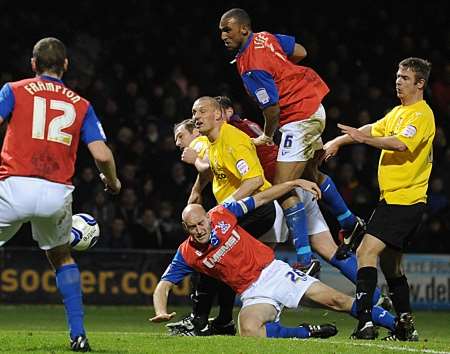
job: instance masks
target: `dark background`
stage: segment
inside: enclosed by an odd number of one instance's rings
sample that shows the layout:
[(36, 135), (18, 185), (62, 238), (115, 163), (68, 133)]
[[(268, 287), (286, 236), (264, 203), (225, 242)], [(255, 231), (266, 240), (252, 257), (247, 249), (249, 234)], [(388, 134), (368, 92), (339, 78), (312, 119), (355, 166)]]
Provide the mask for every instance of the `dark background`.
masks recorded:
[[(0, 84), (32, 76), (29, 62), (33, 45), (42, 37), (53, 36), (63, 40), (68, 48), (70, 68), (64, 79), (68, 86), (90, 100), (105, 129), (109, 144), (115, 154), (123, 189), (119, 196), (111, 197), (103, 193), (93, 162), (84, 146), (80, 146), (75, 179), (74, 212), (87, 212), (95, 216), (103, 229), (98, 247), (156, 249), (174, 249), (184, 237), (178, 221), (195, 176), (192, 167), (179, 162), (180, 153), (174, 145), (172, 129), (174, 123), (189, 117), (193, 101), (200, 96), (225, 94), (231, 97), (242, 116), (263, 123), (260, 111), (246, 95), (235, 67), (229, 63), (233, 56), (224, 49), (217, 25), (223, 12), (234, 7), (245, 8), (253, 20), (253, 29), (293, 35), (308, 50), (308, 56), (301, 64), (314, 68), (332, 89), (323, 102), (327, 112), (327, 126), (323, 137), (325, 142), (339, 134), (336, 125), (339, 121), (356, 127), (377, 120), (399, 102), (395, 95), (394, 82), (398, 62), (407, 57), (416, 56), (431, 60), (433, 67), (425, 98), (434, 110), (437, 128), (434, 146), (434, 165), (430, 184), (428, 209), (421, 228), (411, 247), (412, 252), (450, 253), (449, 175), (450, 171), (449, 125), (450, 117), (450, 28), (448, 21), (449, 5), (443, 1), (362, 1), (355, 3), (248, 1), (181, 2), (141, 1), (122, 2), (86, 1), (62, 2), (0, 2), (0, 30), (3, 35), (3, 48), (0, 59)], [(322, 167), (333, 177), (345, 199), (354, 212), (367, 218), (379, 198), (376, 174), (379, 151), (362, 145), (343, 148), (338, 157)], [(29, 226), (25, 227), (7, 246), (32, 245)], [(336, 221), (324, 210), (332, 230), (337, 231)]]

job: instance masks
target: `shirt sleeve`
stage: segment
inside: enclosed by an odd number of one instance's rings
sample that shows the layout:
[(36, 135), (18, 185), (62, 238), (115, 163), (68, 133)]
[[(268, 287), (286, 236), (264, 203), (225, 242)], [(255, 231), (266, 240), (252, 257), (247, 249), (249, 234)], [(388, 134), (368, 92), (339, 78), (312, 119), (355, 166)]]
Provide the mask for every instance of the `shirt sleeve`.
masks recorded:
[(239, 180), (244, 181), (244, 180), (260, 176), (264, 176), (264, 173), (257, 156), (256, 150), (253, 145), (249, 142), (249, 145), (239, 144), (233, 147), (230, 155), (231, 159), (228, 163), (234, 165), (228, 167)]
[(14, 108), (15, 104), (15, 99), (14, 94), (9, 84), (8, 83), (4, 85), (0, 91), (0, 117), (4, 119), (5, 120), (9, 119), (10, 115)]
[(188, 275), (194, 271), (187, 263), (184, 259), (179, 249), (178, 250), (173, 259), (171, 263), (165, 271), (161, 278), (163, 280), (168, 281), (172, 283), (177, 284), (181, 281)]
[(276, 39), (277, 39), (286, 55), (289, 57), (289, 56), (293, 55), (295, 46), (295, 37), (287, 35), (277, 34), (275, 34)]
[(252, 96), (256, 101), (259, 107), (262, 109), (275, 104), (279, 102), (279, 97), (278, 90), (271, 74), (266, 71), (262, 70), (253, 70), (242, 73), (242, 78), (244, 85), (250, 96)]
[(386, 131), (386, 123), (388, 115), (385, 116), (385, 117), (379, 120), (372, 124), (371, 131), (371, 135), (374, 137), (382, 137), (386, 136), (385, 129)]
[(241, 217), (251, 211), (255, 209), (255, 202), (253, 197), (247, 197), (247, 198), (240, 200), (237, 201), (224, 203), (223, 206), (231, 212), (238, 218)]
[(407, 147), (410, 152), (414, 152), (420, 143), (426, 139), (429, 135), (429, 120), (424, 117), (422, 113), (418, 112), (414, 112), (403, 121), (395, 137), (404, 143)]
[(106, 141), (106, 136), (104, 132), (103, 128), (94, 110), (90, 104), (81, 128), (81, 139), (86, 145), (94, 141)]

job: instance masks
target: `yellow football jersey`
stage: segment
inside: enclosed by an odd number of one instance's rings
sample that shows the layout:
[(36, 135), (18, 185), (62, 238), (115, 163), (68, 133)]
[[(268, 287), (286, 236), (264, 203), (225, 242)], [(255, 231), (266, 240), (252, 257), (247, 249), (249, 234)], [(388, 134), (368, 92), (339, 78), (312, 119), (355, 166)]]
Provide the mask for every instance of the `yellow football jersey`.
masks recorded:
[(380, 199), (385, 199), (388, 204), (410, 205), (420, 202), (425, 202), (428, 182), (432, 167), (432, 157), (433, 153), (432, 146), (435, 133), (435, 126), (434, 115), (431, 109), (425, 101), (422, 100), (414, 104), (406, 106), (401, 105), (394, 108), (383, 118), (372, 125), (371, 134), (375, 137), (383, 137), (394, 136), (400, 140), (407, 146), (407, 150), (403, 152), (386, 150), (381, 150), (378, 169), (378, 177), (380, 189)]
[(197, 136), (189, 145), (189, 147), (193, 149), (197, 152), (199, 159), (203, 159), (205, 155), (206, 155), (210, 144), (208, 138), (205, 136)]
[(213, 181), (213, 193), (218, 203), (221, 203), (233, 194), (240, 186), (242, 181), (259, 176), (263, 176), (264, 182), (258, 192), (268, 188), (272, 185), (264, 178), (264, 172), (257, 156), (256, 149), (248, 135), (233, 126), (229, 124), (225, 123), (221, 128), (218, 139), (214, 142), (210, 143), (209, 150), (209, 158), (210, 166), (214, 176)]

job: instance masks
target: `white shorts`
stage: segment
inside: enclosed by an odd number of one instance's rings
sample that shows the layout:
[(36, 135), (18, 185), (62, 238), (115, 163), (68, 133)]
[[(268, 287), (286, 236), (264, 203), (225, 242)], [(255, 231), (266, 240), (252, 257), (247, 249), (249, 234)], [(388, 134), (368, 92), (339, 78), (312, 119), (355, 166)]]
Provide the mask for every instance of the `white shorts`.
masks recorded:
[(289, 236), (289, 232), (284, 216), (283, 210), (277, 201), (274, 201), (275, 206), (276, 216), (274, 223), (271, 229), (261, 236), (258, 240), (265, 243), (283, 243), (287, 241)]
[(295, 190), (300, 199), (304, 204), (308, 231), (308, 235), (314, 235), (329, 230), (329, 228), (318, 205), (317, 200), (314, 199), (313, 194), (300, 188), (295, 188)]
[(286, 263), (279, 260), (274, 260), (262, 271), (258, 279), (247, 289), (240, 295), (242, 303), (242, 308), (252, 305), (264, 303), (273, 305), (277, 311), (277, 316), (275, 321), (279, 320), (280, 315), (283, 307), (292, 308), (298, 307), (300, 301), (304, 294), (312, 284), (318, 280), (299, 271), (295, 270)]
[(324, 107), (320, 105), (317, 111), (312, 116), (305, 120), (292, 122), (284, 125), (279, 129), (282, 134), (280, 143), (280, 147), (278, 152), (277, 161), (284, 162), (300, 162), (307, 161), (313, 158), (315, 151), (322, 149), (323, 145), (321, 135), (324, 130), (326, 121), (326, 115)]
[(69, 242), (72, 222), (72, 211), (71, 207), (73, 186), (52, 182), (43, 179), (27, 177), (11, 177), (0, 181), (0, 247), (14, 236), (23, 223), (30, 221), (32, 226), (33, 239), (38, 242), (40, 248), (44, 250), (48, 250)]

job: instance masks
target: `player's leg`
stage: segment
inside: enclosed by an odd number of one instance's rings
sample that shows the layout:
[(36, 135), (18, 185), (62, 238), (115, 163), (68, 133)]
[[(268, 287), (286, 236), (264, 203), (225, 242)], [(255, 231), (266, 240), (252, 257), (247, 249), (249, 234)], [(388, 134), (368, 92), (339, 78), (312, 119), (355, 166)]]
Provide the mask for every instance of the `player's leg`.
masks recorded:
[(42, 194), (41, 199), (38, 204), (40, 207), (37, 215), (31, 220), (33, 237), (38, 243), (41, 249), (45, 251), (48, 259), (55, 272), (56, 278), (56, 284), (63, 301), (70, 333), (71, 347), (73, 351), (89, 351), (90, 347), (86, 336), (86, 332), (84, 326), (84, 311), (83, 306), (80, 273), (79, 268), (72, 257), (69, 242), (72, 223), (72, 212), (71, 208), (72, 198), (71, 194), (72, 190), (71, 187), (44, 181), (41, 188)]
[(402, 260), (403, 256), (401, 251), (388, 247), (380, 254), (380, 266), (388, 284), (389, 292), (391, 298), (398, 318), (398, 325), (395, 331), (392, 331), (389, 336), (384, 339), (386, 340), (419, 341), (419, 336), (417, 331), (415, 328), (414, 320), (410, 303), (409, 285), (402, 267)]
[(210, 323), (211, 329), (212, 334), (221, 335), (236, 335), (236, 328), (232, 317), (235, 299), (236, 295), (234, 290), (226, 284), (219, 281), (217, 289), (218, 297), (219, 313), (217, 317), (213, 319)]
[(271, 304), (267, 303), (259, 303), (247, 306), (242, 308), (239, 314), (238, 321), (238, 325), (240, 336), (266, 337), (266, 329), (265, 324), (268, 322), (273, 322), (277, 315), (277, 311), (275, 307)]
[[(354, 298), (342, 293), (335, 289), (328, 286), (321, 282), (317, 281), (312, 284), (305, 293), (303, 299), (307, 299), (335, 311), (346, 312), (355, 317), (357, 317), (357, 303)], [(371, 312), (372, 320), (375, 324), (386, 328), (392, 331), (396, 329), (396, 322), (395, 317), (385, 310), (378, 306), (374, 306)], [(373, 331), (370, 336), (363, 337), (365, 339), (374, 339), (376, 335), (375, 331)]]
[(372, 303), (373, 295), (375, 291), (377, 283), (377, 262), (380, 254), (386, 246), (385, 243), (376, 237), (370, 234), (365, 234), (357, 251), (358, 268), (356, 286), (356, 300), (358, 320), (359, 322), (354, 334), (354, 338), (361, 339), (370, 339), (367, 337), (374, 333), (372, 318)]

